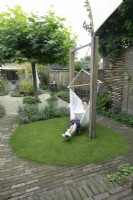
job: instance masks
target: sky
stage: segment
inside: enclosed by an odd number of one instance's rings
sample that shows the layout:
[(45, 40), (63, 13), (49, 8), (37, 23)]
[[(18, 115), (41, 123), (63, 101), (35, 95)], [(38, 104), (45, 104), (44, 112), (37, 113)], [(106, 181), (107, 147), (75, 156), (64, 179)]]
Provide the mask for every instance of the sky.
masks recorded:
[[(23, 10), (27, 12), (34, 11), (44, 12), (50, 9), (50, 4), (54, 5), (54, 7), (53, 9), (57, 15), (61, 16), (66, 18), (66, 19), (72, 27), (73, 32), (77, 34), (78, 35), (78, 39), (77, 46), (84, 45), (89, 43), (91, 39), (87, 32), (87, 31), (84, 30), (83, 25), (84, 20), (88, 20), (86, 8), (85, 9), (84, 4), (85, 0), (30, 0), (32, 1), (24, 0), (0, 0), (0, 11), (2, 11), (5, 9), (7, 4), (10, 7), (12, 7), (17, 4), (20, 5), (23, 9)], [(88, 52), (88, 47), (86, 47), (78, 52), (78, 58), (84, 57), (89, 54), (90, 54), (90, 49)]]

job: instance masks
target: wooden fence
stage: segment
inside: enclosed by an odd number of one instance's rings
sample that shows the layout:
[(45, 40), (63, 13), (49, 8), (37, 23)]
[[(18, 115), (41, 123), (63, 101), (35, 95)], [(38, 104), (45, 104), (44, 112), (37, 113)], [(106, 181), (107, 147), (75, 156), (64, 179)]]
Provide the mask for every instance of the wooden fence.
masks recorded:
[(104, 76), (104, 82), (108, 89), (111, 95), (112, 99), (112, 105), (114, 108), (118, 108), (129, 113), (133, 114), (133, 47), (129, 47), (131, 48), (124, 49), (120, 51), (119, 52), (115, 57), (116, 58), (106, 57), (104, 59), (104, 64), (103, 62), (104, 68), (103, 72)]
[(108, 57), (104, 58), (103, 67), (104, 65), (104, 82), (107, 87), (110, 94), (111, 94), (112, 102), (113, 107), (120, 108), (121, 108), (122, 104), (122, 100), (123, 84), (123, 78), (124, 60), (124, 53), (122, 50), (117, 56), (114, 60), (114, 58), (110, 58)]
[[(66, 87), (66, 89), (69, 84), (69, 72), (67, 71), (63, 72), (65, 71), (61, 71), (55, 72), (57, 71), (51, 71), (50, 75), (49, 76), (49, 83), (53, 83), (54, 82), (59, 86), (57, 87), (61, 86)], [(90, 83), (90, 77), (85, 73), (81, 73), (78, 79), (76, 79), (76, 82), (75, 80), (74, 85), (78, 85), (88, 83)], [(98, 79), (102, 81), (103, 81), (103, 70), (101, 69), (99, 69), (98, 74)], [(82, 86), (82, 90), (88, 90), (88, 86), (84, 86), (83, 88)], [(78, 72), (75, 72), (75, 76), (76, 76)], [(77, 87), (77, 89), (81, 89), (81, 87)]]

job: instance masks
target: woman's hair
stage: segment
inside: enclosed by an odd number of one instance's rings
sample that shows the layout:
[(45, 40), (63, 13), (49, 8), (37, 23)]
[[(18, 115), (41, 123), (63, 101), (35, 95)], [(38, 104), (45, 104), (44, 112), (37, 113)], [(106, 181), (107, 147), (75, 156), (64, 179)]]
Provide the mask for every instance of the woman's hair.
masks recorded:
[(83, 98), (82, 101), (82, 103), (86, 102), (88, 104), (89, 103), (87, 99), (85, 98)]

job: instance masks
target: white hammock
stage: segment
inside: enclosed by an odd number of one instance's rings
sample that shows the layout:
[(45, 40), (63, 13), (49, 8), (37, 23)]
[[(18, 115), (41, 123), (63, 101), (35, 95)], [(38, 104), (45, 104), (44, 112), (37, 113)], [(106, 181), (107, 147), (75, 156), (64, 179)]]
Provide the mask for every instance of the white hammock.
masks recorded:
[(69, 88), (70, 96), (70, 118), (71, 120), (76, 118), (80, 119), (80, 124), (83, 126), (87, 125), (89, 121), (89, 104), (87, 109), (84, 113), (82, 102), (82, 100), (70, 89)]
[[(86, 71), (82, 69), (81, 70), (73, 80), (68, 87), (69, 88), (70, 100), (70, 118), (71, 120), (76, 118), (80, 119), (80, 123), (82, 127), (83, 126), (88, 125), (89, 121), (89, 115), (90, 103), (89, 103), (86, 111), (83, 110), (83, 106), (82, 101), (75, 93), (71, 88), (71, 87), (76, 79), (80, 76), (79, 75), (82, 71), (90, 76), (90, 74)], [(99, 83), (103, 83), (102, 82), (98, 80), (98, 87), (97, 92), (99, 88)], [(74, 86), (73, 87), (74, 89)]]

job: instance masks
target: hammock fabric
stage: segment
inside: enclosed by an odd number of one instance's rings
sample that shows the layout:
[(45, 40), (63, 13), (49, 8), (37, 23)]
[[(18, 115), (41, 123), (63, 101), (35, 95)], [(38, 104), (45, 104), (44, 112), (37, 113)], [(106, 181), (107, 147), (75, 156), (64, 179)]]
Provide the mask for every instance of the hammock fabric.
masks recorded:
[(81, 126), (87, 125), (89, 121), (89, 104), (87, 109), (84, 113), (82, 102), (82, 100), (70, 89), (69, 88), (70, 96), (70, 117), (71, 121), (73, 118), (74, 120), (76, 116), (79, 120), (80, 118), (80, 122)]
[[(70, 100), (70, 118), (71, 120), (76, 118), (80, 119), (80, 123), (82, 127), (83, 126), (88, 125), (89, 121), (89, 113), (90, 105), (89, 103), (86, 111), (83, 110), (82, 100), (75, 94), (75, 93), (71, 88), (73, 87), (74, 89), (74, 85), (73, 85), (75, 80), (78, 78), (79, 80), (79, 76), (81, 72), (83, 72), (89, 75), (87, 76), (90, 76), (90, 74), (86, 71), (82, 69), (81, 70), (73, 80), (68, 87), (69, 88)], [(102, 82), (98, 80), (98, 87), (97, 92), (99, 88), (99, 83), (103, 83)]]

